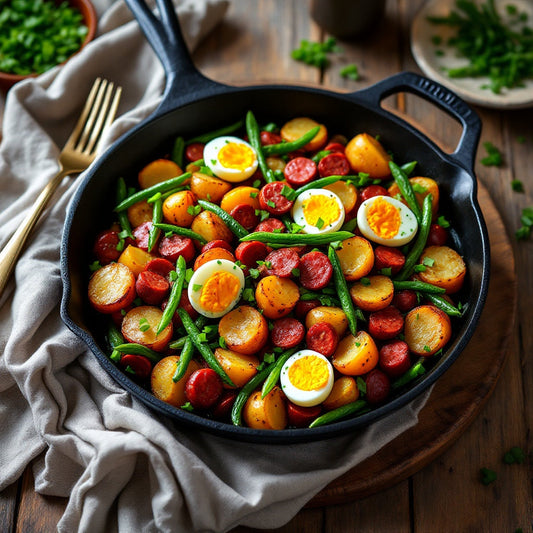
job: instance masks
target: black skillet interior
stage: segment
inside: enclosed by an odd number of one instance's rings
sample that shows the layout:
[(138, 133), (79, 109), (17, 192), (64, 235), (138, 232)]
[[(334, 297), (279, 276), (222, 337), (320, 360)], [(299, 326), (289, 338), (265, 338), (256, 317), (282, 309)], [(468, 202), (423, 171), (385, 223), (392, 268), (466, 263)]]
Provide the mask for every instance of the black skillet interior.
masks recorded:
[[(283, 443), (309, 441), (333, 437), (364, 426), (398, 409), (419, 395), (437, 380), (461, 353), (473, 333), (485, 300), (489, 273), (489, 247), (486, 229), (476, 198), (476, 183), (472, 168), (480, 130), (479, 119), (464, 102), (442, 86), (413, 73), (401, 73), (358, 93), (342, 94), (311, 88), (275, 85), (240, 88), (224, 86), (203, 77), (194, 67), (185, 48), (169, 0), (158, 1), (162, 24), (148, 10), (142, 0), (127, 0), (154, 48), (160, 57), (167, 73), (167, 87), (161, 105), (152, 116), (114, 144), (87, 174), (69, 207), (61, 249), (61, 268), (64, 287), (61, 314), (67, 326), (84, 339), (105, 370), (128, 391), (171, 421), (234, 439), (265, 443)], [(380, 407), (356, 417), (314, 429), (289, 429), (281, 431), (258, 431), (205, 418), (161, 402), (132, 380), (112, 363), (106, 354), (105, 325), (88, 304), (86, 294), (92, 245), (96, 234), (111, 223), (116, 179), (122, 175), (133, 184), (139, 168), (151, 160), (168, 153), (176, 136), (190, 137), (230, 124), (243, 117), (251, 109), (260, 123), (274, 122), (281, 123), (295, 116), (309, 116), (328, 125), (329, 131), (342, 133), (348, 136), (364, 131), (380, 136), (383, 143), (402, 162), (417, 160), (419, 172), (437, 179), (442, 192), (441, 212), (453, 223), (452, 244), (464, 258), (468, 268), (468, 277), (460, 299), (468, 305), (463, 317), (454, 323), (454, 339), (440, 358), (429, 363), (428, 372), (407, 391)], [(463, 134), (454, 154), (444, 154), (433, 142), (409, 125), (380, 107), (382, 98), (401, 91), (409, 91), (430, 100), (458, 120), (463, 125)]]

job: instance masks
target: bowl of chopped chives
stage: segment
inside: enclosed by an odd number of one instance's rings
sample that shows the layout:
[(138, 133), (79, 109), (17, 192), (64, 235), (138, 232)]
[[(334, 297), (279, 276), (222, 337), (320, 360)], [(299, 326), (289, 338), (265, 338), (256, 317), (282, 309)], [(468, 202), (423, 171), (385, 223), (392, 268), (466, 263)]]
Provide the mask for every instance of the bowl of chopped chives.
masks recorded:
[(96, 12), (90, 0), (0, 0), (0, 89), (6, 91), (14, 84), (29, 77), (37, 76), (66, 61), (93, 39), (96, 31), (97, 21)]

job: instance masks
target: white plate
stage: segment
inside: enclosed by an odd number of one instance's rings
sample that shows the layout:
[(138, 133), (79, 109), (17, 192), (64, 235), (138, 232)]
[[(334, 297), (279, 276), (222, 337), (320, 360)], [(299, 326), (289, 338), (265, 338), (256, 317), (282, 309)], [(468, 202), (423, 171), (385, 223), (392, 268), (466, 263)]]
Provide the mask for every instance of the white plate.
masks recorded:
[[(524, 87), (509, 89), (502, 89), (501, 94), (495, 94), (489, 89), (483, 89), (482, 86), (488, 83), (488, 78), (449, 78), (442, 68), (452, 68), (466, 65), (469, 61), (455, 56), (455, 49), (444, 45), (448, 38), (454, 35), (455, 30), (447, 26), (433, 24), (427, 20), (427, 16), (447, 16), (455, 7), (455, 0), (429, 0), (421, 9), (414, 19), (411, 30), (411, 48), (416, 62), (425, 75), (437, 81), (455, 92), (468, 102), (487, 107), (502, 109), (512, 109), (529, 107), (533, 106), (533, 80), (526, 81)], [(529, 0), (495, 0), (495, 4), (498, 11), (505, 20), (506, 13), (505, 6), (511, 4), (515, 5), (520, 12), (526, 12), (529, 16), (527, 24), (533, 26), (533, 2)], [(441, 36), (443, 44), (437, 47), (431, 39), (436, 35)], [(444, 51), (444, 55), (436, 55), (436, 49)], [(488, 0), (478, 0), (483, 3)]]

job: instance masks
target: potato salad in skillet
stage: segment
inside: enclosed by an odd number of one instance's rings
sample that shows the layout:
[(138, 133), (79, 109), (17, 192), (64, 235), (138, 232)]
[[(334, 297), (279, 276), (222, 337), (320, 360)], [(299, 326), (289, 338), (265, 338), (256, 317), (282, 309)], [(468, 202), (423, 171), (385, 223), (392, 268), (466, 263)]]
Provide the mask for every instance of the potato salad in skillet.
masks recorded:
[(364, 132), (333, 132), (310, 117), (292, 117), (282, 124), (259, 124), (250, 110), (243, 120), (192, 139), (176, 138), (172, 151), (149, 162), (134, 176), (117, 176), (117, 197), (112, 224), (96, 237), (88, 291), (89, 301), (106, 326), (109, 356), (133, 380), (150, 390), (157, 399), (201, 416), (256, 429), (312, 428), (366, 412), (405, 392), (430, 367), (453, 337), (454, 321), (461, 319), (460, 293), (466, 274), (465, 262), (449, 241), (449, 221), (439, 212), (439, 177), (420, 175), (416, 162), (401, 161), (402, 154), (390, 154), (377, 137)]

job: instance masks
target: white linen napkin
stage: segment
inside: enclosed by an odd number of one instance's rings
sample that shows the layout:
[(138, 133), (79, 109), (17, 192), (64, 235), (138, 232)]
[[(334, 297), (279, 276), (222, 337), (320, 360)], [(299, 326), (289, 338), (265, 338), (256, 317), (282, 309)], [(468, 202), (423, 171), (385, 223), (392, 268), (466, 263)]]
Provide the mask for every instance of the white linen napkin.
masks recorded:
[[(37, 492), (70, 498), (58, 528), (62, 532), (157, 532), (226, 531), (240, 524), (260, 528), (277, 528), (291, 519), (309, 499), (329, 483), (416, 423), (418, 413), (428, 395), (363, 431), (328, 441), (286, 446), (239, 443), (192, 430), (180, 429), (130, 396), (106, 374), (84, 344), (62, 324), (58, 313), (62, 287), (59, 270), (59, 247), (66, 208), (78, 182), (67, 178), (31, 238), (0, 304), (0, 490), (17, 480), (32, 460)], [(99, 23), (99, 37), (65, 66), (19, 84), (9, 92), (5, 108), (0, 156), (0, 247), (10, 237), (39, 191), (57, 170), (56, 158), (71, 130), (94, 79), (100, 75), (125, 87), (119, 116), (106, 137), (107, 145), (148, 115), (158, 105), (164, 84), (163, 70), (126, 6), (120, 1), (105, 11)], [(227, 0), (177, 0), (177, 8), (191, 49), (220, 21), (228, 6)], [(101, 14), (112, 2), (108, 0), (96, 2)]]

